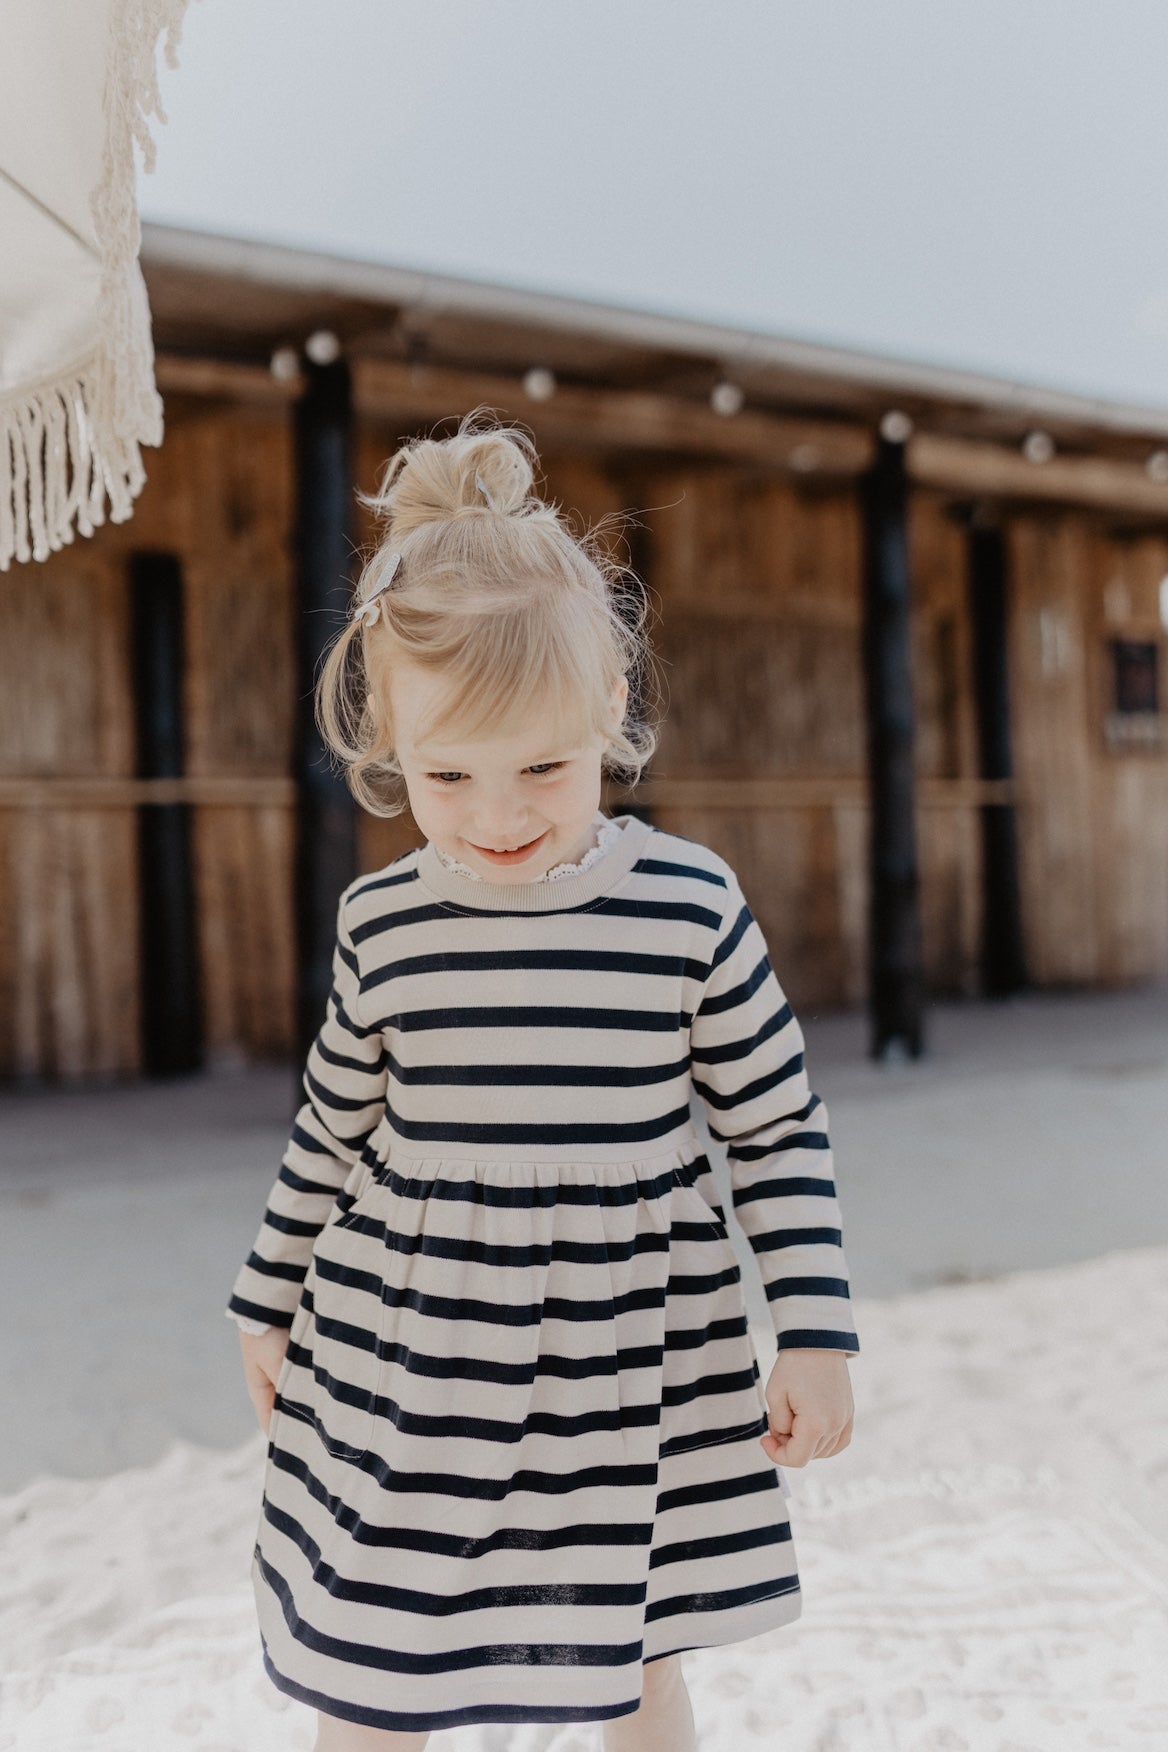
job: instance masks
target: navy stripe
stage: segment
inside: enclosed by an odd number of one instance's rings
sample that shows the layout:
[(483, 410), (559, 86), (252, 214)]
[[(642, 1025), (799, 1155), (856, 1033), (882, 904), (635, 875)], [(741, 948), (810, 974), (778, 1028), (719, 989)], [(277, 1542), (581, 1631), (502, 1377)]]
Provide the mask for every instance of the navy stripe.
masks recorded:
[(395, 1012), (386, 1018), (387, 1025), (403, 1035), (437, 1029), (466, 1029), (495, 1028), (543, 1030), (553, 1028), (591, 1029), (600, 1031), (677, 1033), (679, 1023), (678, 1011), (667, 1010), (637, 1010), (565, 1004), (553, 1006), (516, 1003), (508, 1006), (421, 1007)]
[(656, 1547), (650, 1555), (650, 1569), (674, 1562), (684, 1563), (727, 1554), (734, 1554), (774, 1544), (791, 1543), (793, 1536), (789, 1521), (725, 1535), (711, 1535), (662, 1544)]
[[(653, 1533), (653, 1521), (560, 1522), (546, 1529), (522, 1523), (514, 1526), (495, 1526), (488, 1535), (476, 1538), (438, 1527), (421, 1530), (408, 1527), (399, 1519), (367, 1521), (336, 1492), (330, 1491), (299, 1456), (277, 1445), (272, 1459), (279, 1470), (298, 1481), (307, 1496), (324, 1510), (328, 1518), (361, 1545), (375, 1549), (430, 1552), (476, 1559), (498, 1550), (565, 1550), (574, 1546), (611, 1547), (620, 1550), (650, 1545)], [(621, 1487), (639, 1491), (644, 1485), (643, 1469), (627, 1469)]]
[(829, 1227), (780, 1229), (756, 1232), (756, 1242), (767, 1251), (795, 1245), (807, 1245), (820, 1244), (838, 1247), (842, 1245), (841, 1229)]
[[(804, 1054), (800, 1051), (772, 1070), (739, 1089), (723, 1092), (694, 1076), (694, 1086), (710, 1107), (720, 1112), (743, 1106), (776, 1088), (781, 1084), (800, 1074), (804, 1068)], [(719, 1138), (723, 1135), (714, 1131), (711, 1124), (711, 1134)]]
[[(732, 1139), (728, 1142), (727, 1153), (729, 1161), (743, 1163), (763, 1159), (785, 1151), (804, 1149), (823, 1151), (830, 1150), (830, 1145), (826, 1133), (797, 1131), (764, 1144), (751, 1144)], [(768, 1188), (782, 1183), (766, 1181), (759, 1184)]]
[[(530, 1722), (556, 1723), (601, 1720), (635, 1712), (641, 1705), (641, 1693), (626, 1706), (569, 1704), (562, 1706), (537, 1705), (530, 1703), (478, 1703), (468, 1707), (418, 1712), (375, 1709), (342, 1701), (296, 1681), (278, 1670), (261, 1636), (261, 1651), (265, 1671), (278, 1689), (297, 1700), (324, 1713), (387, 1732), (430, 1732), (478, 1724)], [(267, 1566), (266, 1576), (276, 1577), (277, 1573)], [(288, 1590), (282, 1578), (278, 1578), (286, 1596)], [(639, 1663), (639, 1653), (626, 1658)]]
[[(338, 1112), (356, 1112), (367, 1111), (371, 1103), (367, 1097), (345, 1097), (340, 1095), (314, 1075), (310, 1069), (305, 1069), (304, 1082), (309, 1093), (314, 1096), (326, 1107)], [(333, 1133), (339, 1140), (355, 1150), (369, 1132), (365, 1132), (354, 1138), (346, 1138), (340, 1133)], [(313, 1108), (324, 1127), (326, 1123), (314, 1101)]]
[(801, 1348), (835, 1349), (845, 1352), (856, 1353), (859, 1348), (858, 1338), (855, 1334), (834, 1329), (796, 1329), (783, 1330), (780, 1343), (780, 1349)]
[(271, 1310), (261, 1305), (245, 1299), (236, 1294), (231, 1294), (227, 1305), (232, 1312), (253, 1319), (265, 1321), (270, 1324), (289, 1328), (292, 1323), (292, 1316), (281, 1310)]
[(398, 1135), (414, 1141), (443, 1142), (477, 1142), (489, 1145), (532, 1145), (554, 1149), (582, 1145), (638, 1144), (653, 1141), (670, 1134), (687, 1120), (689, 1112), (688, 1105), (657, 1117), (627, 1123), (583, 1122), (550, 1123), (546, 1121), (529, 1123), (494, 1123), (480, 1119), (466, 1122), (406, 1121), (398, 1113), (392, 1116), (393, 1129)]
[[(303, 1220), (287, 1216), (277, 1210), (269, 1209), (265, 1214), (264, 1221), (265, 1225), (283, 1235), (294, 1236), (315, 1236), (319, 1226), (310, 1220)], [(298, 1268), (303, 1272), (303, 1268)]]
[(415, 1066), (403, 1065), (394, 1055), (388, 1054), (389, 1073), (402, 1085), (506, 1086), (531, 1087), (640, 1087), (677, 1079), (685, 1073), (687, 1058), (648, 1065), (633, 1065), (448, 1063)]
[(768, 977), (773, 978), (773, 972), (768, 956), (764, 954), (750, 968), (745, 977), (737, 984), (719, 993), (706, 993), (703, 997), (699, 1012), (703, 1019), (735, 1010), (748, 1001), (766, 982)]
[(727, 960), (732, 956), (754, 921), (749, 909), (744, 903), (737, 912), (734, 923), (729, 932), (718, 941), (707, 971), (707, 979)]
[(487, 1264), (503, 1268), (545, 1266), (556, 1260), (588, 1264), (624, 1261), (647, 1252), (669, 1253), (670, 1235), (656, 1230), (642, 1230), (624, 1242), (605, 1237), (597, 1241), (575, 1241), (560, 1236), (549, 1242), (519, 1241), (512, 1243), (488, 1243), (473, 1237), (448, 1237), (428, 1231), (413, 1236), (390, 1230), (386, 1222), (366, 1213), (340, 1219), (349, 1228), (359, 1227), (363, 1233), (383, 1240), (396, 1256), (410, 1256), (419, 1252), (435, 1257)]
[(717, 1047), (711, 1046), (698, 1053), (691, 1048), (690, 1057), (692, 1062), (707, 1065), (727, 1063), (748, 1057), (775, 1035), (782, 1031), (792, 1020), (793, 1014), (789, 1002), (785, 1004), (765, 1020), (753, 1034)]
[[(604, 898), (603, 903), (589, 902), (578, 908), (564, 908), (555, 915), (560, 919), (576, 918), (581, 911), (608, 921), (615, 917), (662, 920), (679, 924), (693, 924), (716, 932), (721, 920), (721, 914), (688, 898), (626, 898), (615, 895)], [(463, 919), (480, 927), (485, 919), (512, 919), (531, 914), (513, 909), (463, 909), (435, 902), (396, 910), (390, 918), (375, 917), (353, 927), (350, 938), (355, 945), (362, 946), (393, 933), (398, 934), (408, 926), (432, 921), (436, 917), (450, 919), (452, 934), (457, 928), (456, 921)]]
[(436, 973), (450, 973), (465, 977), (477, 972), (516, 972), (525, 971), (564, 972), (599, 971), (610, 977), (629, 974), (670, 979), (701, 978), (705, 970), (699, 961), (671, 954), (579, 947), (547, 947), (539, 949), (448, 949), (402, 957), (364, 974), (361, 984), (362, 996), (390, 981)]
[(722, 1612), (748, 1604), (754, 1604), (799, 1591), (798, 1579), (793, 1574), (779, 1583), (767, 1581), (729, 1589), (678, 1595), (650, 1604), (646, 1611), (645, 1620), (647, 1624), (672, 1615)]
[(301, 1548), (315, 1575), (333, 1598), (434, 1618), (454, 1617), (467, 1612), (490, 1611), (522, 1606), (551, 1607), (576, 1604), (599, 1605), (637, 1603), (645, 1598), (645, 1584), (591, 1583), (564, 1581), (535, 1584), (520, 1583), (474, 1587), (453, 1594), (437, 1593), (392, 1582), (354, 1583), (325, 1559), (318, 1543), (305, 1533), (293, 1517), (269, 1504), (264, 1512), (271, 1524)]
[[(416, 1673), (447, 1673), (464, 1668), (499, 1663), (537, 1665), (550, 1661), (559, 1665), (565, 1656), (562, 1646), (552, 1643), (498, 1643), (443, 1650), (435, 1654), (417, 1654), (330, 1636), (316, 1630), (302, 1618), (298, 1617), (289, 1624), (299, 1642), (315, 1651), (389, 1672)], [(597, 1643), (581, 1645), (573, 1654), (573, 1664), (598, 1666), (638, 1658), (635, 1644), (630, 1646), (632, 1653), (619, 1646)], [(290, 1610), (292, 1600), (286, 1583), (257, 1549), (256, 1559), (268, 1584)], [(315, 1550), (314, 1562), (324, 1564), (317, 1546), (301, 1534), (306, 1543), (305, 1555), (310, 1557)], [(334, 1571), (330, 1594), (344, 1585)], [(266, 1513), (280, 1521), (276, 1511), (266, 1504)], [(396, 1591), (387, 1585), (382, 1585), (390, 1596)], [(419, 1604), (417, 1610), (425, 1612), (428, 1608)]]
[(306, 1195), (322, 1195), (331, 1198), (335, 1191), (335, 1187), (325, 1182), (314, 1181), (299, 1173), (286, 1162), (281, 1165), (277, 1175), (277, 1183), (287, 1187), (296, 1193)]
[(795, 1175), (788, 1177), (760, 1181), (734, 1191), (732, 1197), (736, 1212), (749, 1204), (782, 1197), (815, 1196), (835, 1198), (834, 1182), (829, 1177), (819, 1178)]
[[(665, 876), (680, 880), (694, 880), (703, 881), (723, 890), (726, 886), (725, 878), (719, 873), (695, 862), (682, 863), (670, 858), (643, 855), (638, 861), (636, 868), (645, 874)], [(674, 833), (670, 837), (678, 840), (687, 837)]]
[(518, 1181), (507, 1184), (480, 1179), (470, 1170), (463, 1178), (450, 1172), (450, 1166), (427, 1175), (425, 1162), (412, 1163), (408, 1176), (394, 1167), (392, 1155), (388, 1164), (377, 1172), (378, 1184), (390, 1189), (397, 1197), (419, 1200), (459, 1201), (506, 1209), (549, 1208), (558, 1204), (616, 1206), (630, 1205), (641, 1199), (654, 1200), (662, 1197), (678, 1173), (671, 1165), (652, 1175), (635, 1175), (635, 1165), (630, 1165), (631, 1178), (624, 1181)]
[(405, 1306), (440, 1320), (453, 1320), (520, 1327), (540, 1325), (544, 1318), (580, 1323), (607, 1321), (624, 1313), (665, 1306), (665, 1289), (651, 1284), (602, 1300), (548, 1295), (538, 1302), (516, 1304), (470, 1296), (438, 1295), (406, 1286), (388, 1285), (379, 1275), (333, 1264), (330, 1259), (317, 1256), (317, 1275), (355, 1291), (364, 1290), (380, 1299), (387, 1310)]
[(791, 1296), (828, 1296), (847, 1297), (849, 1292), (846, 1280), (839, 1278), (823, 1276), (786, 1277), (767, 1286), (766, 1294), (769, 1299)]
[[(306, 1267), (298, 1262), (266, 1259), (254, 1251), (248, 1255), (247, 1268), (267, 1278), (284, 1280), (298, 1284), (303, 1283), (306, 1273)], [(274, 1227), (278, 1227), (270, 1213), (264, 1221)]]
[(372, 1063), (333, 1050), (319, 1037), (316, 1043), (316, 1051), (326, 1064), (336, 1069), (351, 1070), (360, 1074), (376, 1075), (387, 1063), (388, 1056), (384, 1049), (379, 1052), (377, 1058)]

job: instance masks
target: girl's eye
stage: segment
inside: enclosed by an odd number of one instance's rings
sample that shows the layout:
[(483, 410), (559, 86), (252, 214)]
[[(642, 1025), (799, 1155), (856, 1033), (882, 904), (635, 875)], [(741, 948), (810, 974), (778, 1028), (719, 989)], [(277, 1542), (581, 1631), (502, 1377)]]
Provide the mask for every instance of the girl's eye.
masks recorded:
[[(561, 760), (552, 762), (539, 763), (527, 769), (537, 776), (545, 776), (567, 765), (566, 761)], [(425, 775), (429, 778), (434, 779), (445, 785), (454, 785), (463, 775), (458, 772), (434, 772)]]

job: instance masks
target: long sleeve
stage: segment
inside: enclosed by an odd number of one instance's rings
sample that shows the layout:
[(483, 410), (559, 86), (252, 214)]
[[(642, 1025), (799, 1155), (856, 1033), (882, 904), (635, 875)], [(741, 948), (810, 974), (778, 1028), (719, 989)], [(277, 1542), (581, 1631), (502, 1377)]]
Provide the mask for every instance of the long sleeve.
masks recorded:
[(360, 1010), (360, 982), (356, 951), (345, 920), (347, 888), (338, 905), (337, 934), (325, 1019), (309, 1051), (303, 1082), (306, 1098), (298, 1113), (251, 1252), (235, 1281), (225, 1313), (290, 1327), (316, 1239), (363, 1145), (384, 1115), (389, 1063), (381, 1030), (364, 1025)]
[(824, 1102), (810, 1090), (805, 1069), (803, 1034), (772, 968), (763, 934), (733, 873), (729, 871), (725, 910), (690, 1032), (691, 1077), (705, 1109), (712, 1138), (726, 1145), (735, 1215), (756, 1256), (779, 1349), (814, 1348), (858, 1352)]

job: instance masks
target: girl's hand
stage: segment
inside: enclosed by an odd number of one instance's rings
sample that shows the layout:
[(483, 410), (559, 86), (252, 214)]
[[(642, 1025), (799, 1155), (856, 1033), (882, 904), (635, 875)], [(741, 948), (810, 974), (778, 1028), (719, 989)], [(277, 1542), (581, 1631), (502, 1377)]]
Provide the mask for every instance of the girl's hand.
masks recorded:
[(266, 1436), (273, 1409), (276, 1383), (289, 1341), (290, 1329), (276, 1326), (261, 1334), (251, 1334), (238, 1327), (246, 1382), (261, 1428)]
[(772, 1432), (759, 1438), (769, 1458), (783, 1466), (800, 1467), (813, 1458), (832, 1456), (850, 1443), (854, 1408), (846, 1354), (835, 1350), (794, 1348), (780, 1351), (764, 1390)]

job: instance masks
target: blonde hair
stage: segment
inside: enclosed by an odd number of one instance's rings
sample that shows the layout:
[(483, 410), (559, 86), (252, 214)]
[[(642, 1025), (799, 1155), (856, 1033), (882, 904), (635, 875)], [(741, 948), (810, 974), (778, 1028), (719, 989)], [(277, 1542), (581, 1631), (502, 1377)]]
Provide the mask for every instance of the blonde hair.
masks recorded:
[(449, 679), (449, 692), (418, 738), (502, 733), (528, 716), (536, 702), (548, 702), (550, 734), (603, 734), (602, 769), (624, 773), (634, 785), (657, 747), (658, 729), (650, 714), (612, 730), (612, 694), (623, 674), (630, 679), (629, 702), (640, 701), (642, 683), (661, 691), (645, 627), (649, 597), (629, 569), (614, 560), (600, 541), (610, 518), (577, 538), (558, 508), (533, 493), (538, 458), (531, 435), (518, 426), (504, 426), (480, 408), (465, 416), (449, 439), (411, 439), (391, 457), (375, 494), (358, 496), (385, 524), (384, 534), (360, 571), (353, 607), (363, 604), (388, 581), (372, 623), (351, 618), (327, 654), (316, 688), (316, 720), (328, 748), (343, 763), (349, 789), (371, 814), (394, 817), (408, 807), (405, 795), (386, 796), (386, 786), (404, 779), (395, 748), (390, 689), (394, 666), (404, 660)]

